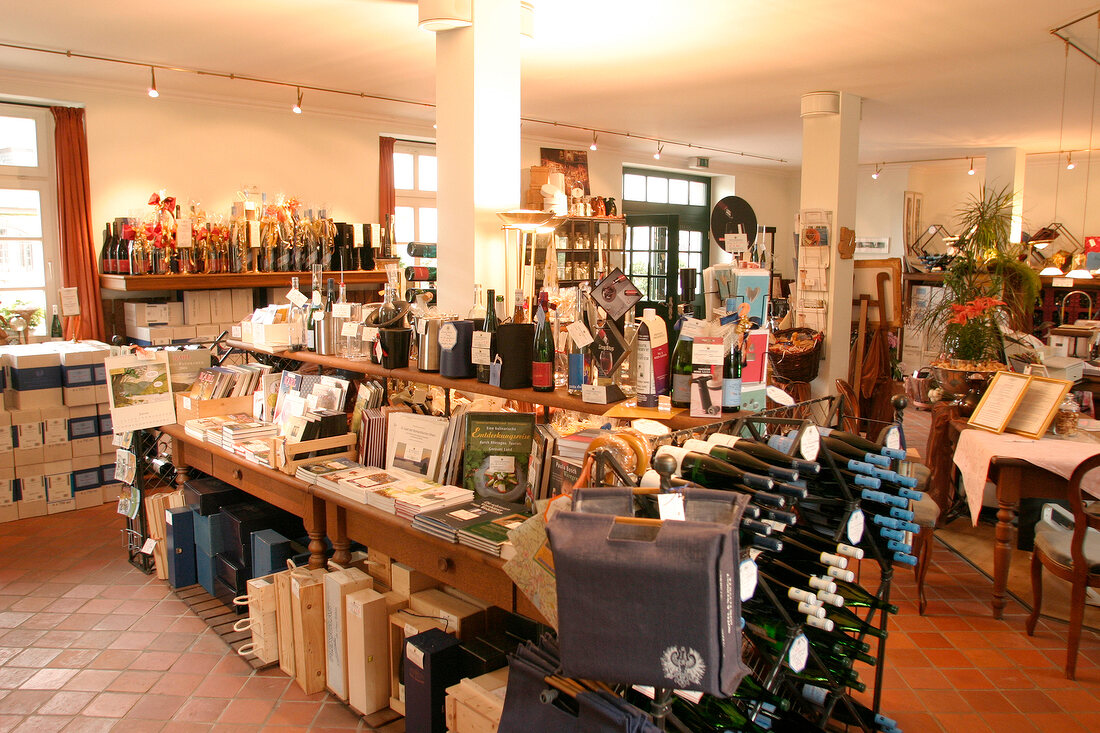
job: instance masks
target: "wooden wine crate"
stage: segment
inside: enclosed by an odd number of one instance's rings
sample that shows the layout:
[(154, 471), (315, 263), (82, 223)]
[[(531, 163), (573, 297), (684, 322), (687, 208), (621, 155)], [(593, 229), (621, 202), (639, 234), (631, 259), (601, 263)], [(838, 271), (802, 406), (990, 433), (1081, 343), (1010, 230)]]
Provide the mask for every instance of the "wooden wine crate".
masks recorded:
[(176, 422), (182, 425), (188, 420), (206, 417), (230, 415), (238, 413), (252, 415), (253, 411), (253, 396), (249, 395), (219, 399), (210, 399), (206, 400), (196, 399), (180, 394), (176, 394)]
[(292, 625), (295, 660), (295, 680), (306, 695), (325, 691), (326, 673), (324, 599), (323, 584), (320, 578), (308, 573), (294, 570), (290, 580)]
[(346, 600), (349, 595), (359, 591), (373, 588), (373, 579), (362, 570), (355, 568), (349, 568), (334, 571), (326, 574), (323, 580), (324, 590), (326, 647), (326, 684), (331, 693), (344, 702), (348, 700), (348, 627), (349, 621), (346, 611)]
[(503, 710), (504, 698), (504, 689), (507, 685), (508, 669), (505, 667), (472, 679), (466, 678), (446, 690), (445, 707), (447, 729), (451, 733), (496, 733)]
[[(342, 457), (354, 460), (357, 455), (356, 449), (357, 437), (353, 432), (343, 435), (293, 443), (277, 440), (273, 441), (273, 457), (275, 462), (271, 464), (288, 475), (294, 475), (300, 466), (313, 464)], [(342, 451), (321, 456), (309, 457), (306, 455), (316, 451), (342, 447)]]
[(391, 688), (389, 645), (389, 616), (387, 598), (376, 590), (366, 589), (349, 594), (346, 599), (347, 645), (347, 678), (348, 704), (361, 715), (368, 715), (388, 707)]

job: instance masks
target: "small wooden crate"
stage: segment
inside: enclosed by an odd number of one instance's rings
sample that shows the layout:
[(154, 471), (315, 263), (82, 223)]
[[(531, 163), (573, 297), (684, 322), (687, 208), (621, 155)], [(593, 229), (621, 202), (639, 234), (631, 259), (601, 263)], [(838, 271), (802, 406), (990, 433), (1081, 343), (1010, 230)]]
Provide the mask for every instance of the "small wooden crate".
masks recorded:
[(193, 398), (180, 394), (176, 394), (176, 413), (177, 423), (182, 425), (188, 420), (205, 417), (220, 416), (242, 413), (252, 415), (253, 411), (253, 395), (249, 395), (219, 399), (209, 399), (205, 400)]
[(472, 679), (468, 678), (461, 680), (457, 685), (447, 688), (445, 703), (447, 729), (452, 733), (496, 733), (502, 713), (504, 701), (503, 692), (507, 684), (509, 670), (505, 667)]
[[(294, 475), (298, 467), (342, 457), (354, 460), (358, 454), (356, 450), (357, 436), (353, 432), (343, 435), (293, 443), (286, 442), (282, 449), (277, 444), (273, 452), (275, 461), (272, 465), (288, 475)], [(309, 457), (300, 457), (311, 452), (344, 447), (342, 451), (321, 456)]]

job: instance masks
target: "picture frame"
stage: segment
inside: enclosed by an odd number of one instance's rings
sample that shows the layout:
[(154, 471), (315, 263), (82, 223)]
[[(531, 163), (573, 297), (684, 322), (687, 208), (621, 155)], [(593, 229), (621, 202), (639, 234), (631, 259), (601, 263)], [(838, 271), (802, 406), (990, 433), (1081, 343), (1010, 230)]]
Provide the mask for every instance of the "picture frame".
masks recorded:
[(1072, 382), (1043, 376), (1030, 375), (1026, 390), (1005, 428), (1005, 432), (1035, 439), (1041, 438), (1047, 431), (1064, 397), (1072, 386)]
[[(879, 314), (879, 305), (873, 305), (869, 308), (867, 318), (869, 323), (877, 323), (883, 321), (890, 327), (899, 328), (904, 325), (903, 310), (902, 306), (903, 300), (902, 263), (900, 258), (887, 258), (883, 259), (862, 259), (853, 261), (853, 298), (858, 299), (861, 294), (871, 295), (872, 300), (878, 301), (878, 273), (886, 273), (890, 279), (885, 288), (885, 313)], [(858, 300), (853, 302), (852, 317), (853, 323), (858, 322), (859, 316)]]
[(998, 371), (994, 375), (981, 400), (968, 420), (968, 425), (999, 434), (1003, 433), (1010, 423), (1014, 414), (1024, 397), (1030, 381), (1035, 378), (1029, 375), (1005, 371)]
[(922, 215), (923, 193), (914, 191), (904, 191), (903, 225), (904, 242), (907, 253), (912, 253), (912, 249), (923, 231), (921, 223)]
[(862, 254), (885, 255), (889, 253), (890, 237), (866, 238), (857, 237), (855, 240), (855, 254)]

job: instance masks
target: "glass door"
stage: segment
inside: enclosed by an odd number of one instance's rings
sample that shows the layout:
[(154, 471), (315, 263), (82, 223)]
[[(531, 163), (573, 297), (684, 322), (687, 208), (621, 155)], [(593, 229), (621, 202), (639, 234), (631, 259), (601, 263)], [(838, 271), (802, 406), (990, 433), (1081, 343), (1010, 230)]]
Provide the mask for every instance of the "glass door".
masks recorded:
[(626, 217), (626, 248), (624, 258), (628, 275), (644, 296), (635, 309), (640, 314), (642, 309), (651, 307), (670, 324), (675, 321), (675, 312), (671, 307), (670, 296), (677, 296), (679, 261), (677, 244), (679, 240), (679, 217), (675, 215), (635, 215)]

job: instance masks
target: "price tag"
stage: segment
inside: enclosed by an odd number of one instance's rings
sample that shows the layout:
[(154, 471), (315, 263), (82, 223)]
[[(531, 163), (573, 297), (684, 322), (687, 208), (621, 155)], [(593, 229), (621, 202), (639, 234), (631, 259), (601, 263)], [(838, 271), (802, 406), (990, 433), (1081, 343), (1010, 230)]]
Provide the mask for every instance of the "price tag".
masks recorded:
[(800, 452), (802, 456), (808, 460), (816, 461), (819, 454), (820, 446), (820, 433), (816, 425), (808, 424), (803, 431), (800, 441)]
[(500, 388), (500, 381), (502, 366), (502, 360), (499, 355), (498, 355), (494, 361), (490, 364), (489, 385)]
[(378, 334), (378, 330), (376, 327), (372, 327), (364, 326), (362, 330), (362, 336), (363, 340), (368, 342), (372, 342), (376, 341)]
[(768, 385), (766, 393), (768, 398), (783, 406), (790, 406), (795, 404), (794, 399), (787, 393), (781, 389), (772, 385)]
[(322, 303), (322, 298), (321, 294), (319, 290), (314, 290), (311, 297), (311, 301), (314, 306), (320, 307)]
[(1052, 287), (1058, 288), (1061, 287), (1067, 287), (1071, 288), (1074, 287), (1074, 282), (1073, 278), (1059, 278), (1057, 277), (1052, 279)]
[(688, 338), (693, 338), (707, 335), (707, 322), (700, 319), (688, 318), (682, 323), (680, 333), (681, 337)]
[(739, 583), (740, 597), (742, 602), (750, 600), (754, 595), (758, 577), (758, 567), (754, 560), (750, 559), (744, 559), (739, 566)]
[(250, 248), (261, 248), (261, 226), (259, 221), (248, 221), (248, 235)]
[(360, 324), (353, 321), (349, 321), (342, 324), (341, 331), (341, 337), (357, 337), (359, 333)]
[(76, 316), (80, 315), (80, 308), (78, 287), (64, 287), (59, 289), (60, 299), (60, 314), (63, 316)]
[(805, 635), (799, 634), (792, 642), (788, 653), (787, 660), (789, 666), (794, 672), (799, 673), (805, 668), (808, 656), (808, 640)]
[(607, 404), (607, 392), (604, 385), (583, 384), (581, 390), (582, 401), (594, 404)]
[(300, 308), (306, 305), (310, 300), (299, 290), (295, 288), (290, 290), (286, 295), (287, 301), (295, 306)]
[(591, 333), (585, 325), (580, 320), (568, 325), (567, 330), (574, 342), (577, 348), (582, 349), (592, 343), (594, 339)]
[(457, 327), (452, 323), (448, 322), (441, 326), (439, 334), (439, 343), (441, 348), (448, 351), (454, 348), (457, 342)]
[(140, 551), (142, 554), (151, 555), (155, 548), (156, 544), (156, 540), (152, 538), (148, 538), (142, 546)]
[(659, 515), (662, 520), (674, 520), (683, 521), (686, 519), (682, 494), (657, 494), (659, 511)]
[(319, 322), (323, 320), (325, 316), (325, 311), (315, 311), (312, 316), (314, 323)]
[(492, 335), (490, 332), (476, 331), (472, 335), (472, 347), (471, 351), (473, 364), (486, 365), (491, 364), (491, 343)]
[(697, 705), (701, 700), (703, 696), (703, 692), (696, 691), (680, 690), (674, 690), (674, 694), (683, 699)]
[(406, 644), (406, 656), (407, 660), (418, 668), (423, 669), (424, 663), (424, 651), (412, 644)]
[(863, 512), (858, 508), (853, 511), (848, 520), (847, 525), (847, 535), (852, 545), (859, 545), (864, 531), (865, 523), (865, 518)]
[(335, 303), (332, 308), (332, 314), (334, 318), (350, 318), (352, 305), (351, 303)]
[(177, 219), (176, 244), (177, 248), (191, 248), (193, 243), (193, 239), (192, 235), (193, 231), (192, 220), (188, 218)]
[(724, 346), (721, 338), (717, 337), (698, 337), (693, 340), (692, 347), (692, 361), (693, 365), (713, 365), (722, 366), (724, 362)]
[(422, 318), (417, 321), (417, 333), (421, 335), (426, 334), (427, 330), (427, 320)]
[(747, 252), (749, 244), (747, 233), (728, 233), (724, 235), (725, 248), (726, 252), (735, 253)]

